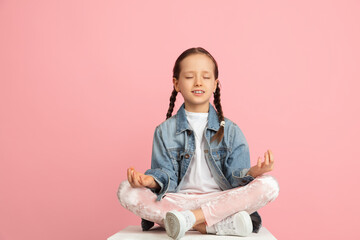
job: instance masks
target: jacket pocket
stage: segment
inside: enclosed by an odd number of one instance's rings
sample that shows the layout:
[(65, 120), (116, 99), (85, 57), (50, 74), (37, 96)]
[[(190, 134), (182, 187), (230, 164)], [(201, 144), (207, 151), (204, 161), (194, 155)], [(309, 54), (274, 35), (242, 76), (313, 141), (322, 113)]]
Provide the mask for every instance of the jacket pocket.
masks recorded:
[(184, 154), (184, 150), (179, 148), (174, 148), (176, 149), (170, 149), (169, 151), (174, 168), (175, 173), (176, 177), (178, 177), (179, 178), (181, 170), (181, 164)]
[(226, 159), (228, 152), (226, 148), (220, 148), (216, 149), (213, 149), (211, 153), (212, 153), (212, 156), (215, 161), (215, 162), (220, 169), (223, 169), (224, 167), (224, 163)]

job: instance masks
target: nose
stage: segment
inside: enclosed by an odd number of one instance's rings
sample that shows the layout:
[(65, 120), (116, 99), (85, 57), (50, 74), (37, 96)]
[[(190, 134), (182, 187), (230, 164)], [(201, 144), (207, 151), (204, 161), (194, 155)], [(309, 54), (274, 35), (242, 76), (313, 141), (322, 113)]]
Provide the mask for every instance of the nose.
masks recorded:
[(201, 77), (195, 77), (195, 83), (194, 81), (195, 86), (202, 86), (202, 81)]

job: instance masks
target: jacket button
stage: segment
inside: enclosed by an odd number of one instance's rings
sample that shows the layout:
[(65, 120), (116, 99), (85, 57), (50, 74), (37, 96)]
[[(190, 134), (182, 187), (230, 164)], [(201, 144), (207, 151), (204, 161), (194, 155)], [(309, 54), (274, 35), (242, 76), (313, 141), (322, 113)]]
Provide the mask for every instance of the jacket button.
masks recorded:
[(187, 133), (189, 136), (193, 133), (192, 132), (191, 130), (188, 130)]
[(185, 154), (185, 158), (188, 159), (189, 158), (189, 154)]

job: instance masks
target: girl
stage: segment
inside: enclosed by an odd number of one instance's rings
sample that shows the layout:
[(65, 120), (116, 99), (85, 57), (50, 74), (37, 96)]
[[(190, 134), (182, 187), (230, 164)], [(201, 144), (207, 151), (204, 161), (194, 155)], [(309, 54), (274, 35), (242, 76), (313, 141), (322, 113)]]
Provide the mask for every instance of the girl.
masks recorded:
[[(210, 53), (202, 47), (188, 49), (181, 54), (176, 61), (173, 70), (173, 89), (167, 114), (167, 120), (156, 127), (153, 142), (151, 168), (143, 174), (131, 167), (127, 169), (127, 179), (120, 184), (118, 191), (118, 197), (122, 206), (142, 218), (142, 230), (149, 230), (156, 223), (165, 228), (168, 235), (174, 239), (178, 239), (185, 235), (186, 231), (193, 229), (205, 234), (247, 236), (252, 232), (258, 232), (261, 225), (261, 218), (256, 211), (276, 198), (279, 192), (279, 187), (275, 178), (269, 175), (262, 175), (273, 169), (274, 159), (271, 149), (264, 153), (264, 161), (259, 157), (256, 165), (250, 168), (250, 160), (248, 143), (239, 127), (233, 122), (223, 116), (222, 108), (220, 102), (220, 93), (217, 63)], [(178, 91), (183, 96), (184, 102), (175, 115), (171, 116)], [(215, 109), (209, 102), (213, 93)]]

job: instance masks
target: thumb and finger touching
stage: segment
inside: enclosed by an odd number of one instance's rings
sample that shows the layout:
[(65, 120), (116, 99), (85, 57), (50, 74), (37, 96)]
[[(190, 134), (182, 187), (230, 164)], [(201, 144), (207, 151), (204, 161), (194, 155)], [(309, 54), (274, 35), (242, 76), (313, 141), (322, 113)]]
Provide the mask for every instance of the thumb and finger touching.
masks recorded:
[(139, 175), (139, 171), (138, 173), (134, 168), (135, 167), (131, 167), (127, 169), (128, 180), (129, 182), (132, 187), (141, 187), (142, 185)]
[(130, 174), (129, 183), (131, 179), (131, 185), (134, 187), (145, 187), (151, 184), (151, 179), (148, 178), (150, 177), (146, 175), (136, 171), (134, 168), (130, 168), (129, 170)]

